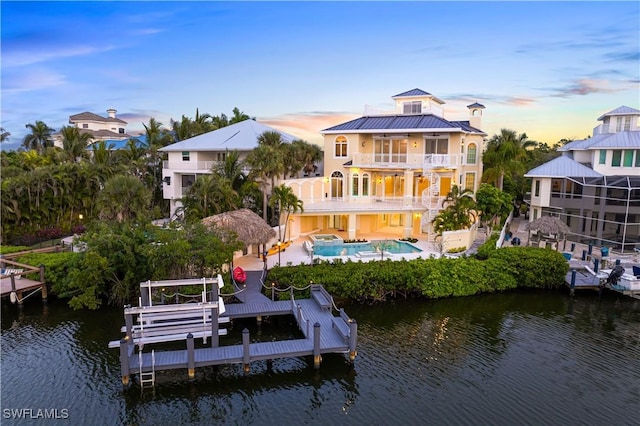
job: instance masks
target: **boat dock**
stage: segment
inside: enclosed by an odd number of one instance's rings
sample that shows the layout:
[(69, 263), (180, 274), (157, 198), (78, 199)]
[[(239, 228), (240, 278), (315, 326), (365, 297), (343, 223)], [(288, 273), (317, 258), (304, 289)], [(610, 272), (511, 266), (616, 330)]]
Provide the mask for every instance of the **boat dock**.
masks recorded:
[[(47, 300), (48, 294), (47, 287), (44, 276), (44, 266), (35, 267), (3, 258), (1, 261), (2, 267), (0, 274), (0, 297), (4, 297), (9, 296), (12, 303), (16, 303), (22, 305), (23, 301), (34, 294), (40, 292), (43, 300)], [(38, 279), (29, 279), (22, 276), (28, 274), (33, 274)], [(26, 292), (31, 292), (25, 296)]]
[[(190, 379), (195, 378), (195, 368), (218, 365), (242, 364), (245, 373), (250, 373), (250, 362), (290, 357), (313, 356), (314, 368), (319, 368), (322, 354), (331, 353), (347, 354), (352, 362), (356, 358), (357, 323), (342, 310), (336, 309), (332, 298), (321, 285), (310, 285), (311, 298), (305, 299), (294, 299), (294, 290), (290, 289), (290, 300), (274, 301), (263, 295), (248, 297), (247, 291), (256, 292), (255, 288), (245, 287), (237, 292), (246, 303), (224, 303), (217, 292), (222, 286), (222, 277), (141, 283), (140, 307), (125, 307), (125, 326), (121, 329), (125, 335), (121, 340), (109, 342), (109, 347), (120, 349), (122, 385), (128, 386), (132, 375), (138, 374), (142, 386), (155, 383), (155, 372), (174, 369), (185, 369)], [(264, 316), (293, 315), (304, 337), (300, 339), (252, 343), (248, 329), (242, 331), (242, 345), (219, 346), (219, 335), (226, 335), (226, 329), (218, 327), (234, 319), (255, 317), (259, 323)], [(153, 290), (194, 284), (203, 286), (198, 302), (152, 305)], [(148, 346), (171, 341), (185, 341), (185, 348), (178, 350), (145, 350)], [(195, 348), (196, 338), (202, 338), (205, 345), (210, 347)]]
[[(632, 275), (624, 274), (615, 286), (607, 283), (610, 274), (613, 269), (595, 269), (584, 263), (570, 261), (570, 269), (565, 278), (565, 284), (569, 287), (571, 295), (575, 294), (575, 290), (591, 290), (600, 292), (604, 289), (617, 292), (623, 295), (631, 297), (636, 299), (640, 299), (640, 280)], [(625, 270), (631, 270), (630, 266), (625, 264)]]

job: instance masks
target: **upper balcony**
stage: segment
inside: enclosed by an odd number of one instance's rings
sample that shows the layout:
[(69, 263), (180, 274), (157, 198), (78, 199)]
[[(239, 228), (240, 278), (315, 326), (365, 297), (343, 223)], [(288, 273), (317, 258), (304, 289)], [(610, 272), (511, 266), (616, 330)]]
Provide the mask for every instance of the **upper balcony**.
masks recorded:
[(478, 158), (469, 156), (465, 154), (386, 154), (354, 153), (352, 156), (352, 165), (356, 167), (373, 168), (402, 169), (422, 169), (426, 170), (442, 168), (447, 168), (454, 169), (463, 165), (474, 165), (478, 164)]

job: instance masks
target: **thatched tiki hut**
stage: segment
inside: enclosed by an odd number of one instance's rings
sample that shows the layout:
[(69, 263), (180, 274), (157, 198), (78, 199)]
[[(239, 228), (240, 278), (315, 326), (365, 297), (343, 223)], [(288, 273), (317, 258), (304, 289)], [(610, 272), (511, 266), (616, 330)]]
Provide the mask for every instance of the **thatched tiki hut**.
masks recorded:
[(239, 241), (247, 247), (254, 245), (264, 245), (276, 237), (276, 231), (270, 226), (259, 216), (250, 210), (246, 209), (238, 209), (240, 210), (231, 211), (212, 216), (202, 219), (204, 225), (209, 227), (213, 226), (224, 231), (234, 233)]
[(566, 244), (566, 235), (571, 232), (570, 227), (556, 217), (548, 216), (544, 216), (527, 224), (528, 234), (528, 238), (527, 245), (530, 245), (532, 233), (535, 234), (538, 243), (542, 240), (554, 242), (556, 243), (556, 250), (559, 250), (559, 241), (564, 239)]

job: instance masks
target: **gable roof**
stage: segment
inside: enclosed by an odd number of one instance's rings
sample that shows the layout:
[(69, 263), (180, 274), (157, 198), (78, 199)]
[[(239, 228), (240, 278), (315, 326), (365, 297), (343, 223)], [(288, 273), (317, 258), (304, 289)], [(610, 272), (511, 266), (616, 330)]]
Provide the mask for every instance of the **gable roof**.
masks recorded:
[(640, 115), (640, 110), (625, 106), (620, 106), (620, 107), (601, 115), (597, 120), (602, 122), (604, 118), (608, 116), (625, 115)]
[(391, 130), (399, 132), (407, 132), (460, 131), (483, 134), (486, 134), (480, 130), (470, 126), (468, 121), (450, 121), (432, 114), (423, 114), (421, 115), (398, 115), (368, 116), (362, 117), (322, 130), (323, 133), (338, 133), (346, 131), (356, 131), (362, 133), (374, 133), (387, 131)]
[(69, 116), (69, 122), (84, 121), (92, 121), (109, 123), (112, 122), (127, 124), (128, 123), (118, 118), (105, 117), (89, 112), (84, 112)]
[(274, 131), (280, 134), (284, 142), (290, 143), (300, 138), (252, 120), (247, 120), (206, 133), (163, 147), (158, 151), (169, 152), (194, 151), (218, 151), (231, 150), (248, 151), (253, 149), (258, 146), (257, 138), (267, 131)]
[(572, 159), (565, 155), (563, 155), (554, 159), (535, 168), (526, 173), (523, 177), (542, 177), (551, 178), (580, 177), (602, 177), (601, 174), (586, 166)]
[(628, 132), (605, 133), (594, 135), (593, 137), (586, 139), (573, 141), (557, 149), (559, 151), (589, 150), (594, 149), (619, 148), (640, 148), (640, 131), (630, 131)]

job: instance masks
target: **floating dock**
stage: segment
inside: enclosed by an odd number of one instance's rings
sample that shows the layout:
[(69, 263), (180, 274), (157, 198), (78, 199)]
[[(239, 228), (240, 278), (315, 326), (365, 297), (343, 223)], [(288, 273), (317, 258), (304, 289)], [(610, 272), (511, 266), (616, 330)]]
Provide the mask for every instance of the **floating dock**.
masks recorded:
[[(122, 385), (128, 386), (132, 375), (138, 374), (142, 386), (155, 383), (155, 372), (174, 369), (186, 369), (189, 378), (195, 378), (195, 368), (215, 365), (242, 364), (245, 373), (250, 373), (250, 363), (254, 361), (303, 356), (313, 356), (314, 367), (319, 368), (322, 354), (329, 353), (347, 354), (352, 362), (356, 357), (357, 323), (345, 313), (343, 309), (337, 310), (332, 298), (321, 285), (310, 285), (311, 298), (305, 299), (295, 299), (291, 288), (291, 300), (275, 301), (265, 297), (249, 297), (241, 290), (239, 300), (245, 299), (246, 303), (223, 303), (218, 292), (222, 285), (222, 276), (215, 278), (151, 282), (141, 283), (140, 306), (124, 308), (125, 326), (121, 329), (125, 336), (119, 341), (111, 341), (108, 347), (120, 349)], [(219, 336), (227, 333), (220, 325), (239, 318), (256, 318), (259, 323), (264, 316), (293, 315), (304, 338), (291, 340), (252, 343), (248, 329), (243, 330), (241, 345), (219, 346)], [(153, 305), (152, 301), (153, 289), (165, 289), (186, 285), (203, 285), (203, 290), (197, 302)], [(172, 341), (185, 341), (185, 350), (155, 350), (145, 351), (145, 347)], [(209, 347), (195, 349), (196, 338), (201, 338)]]

